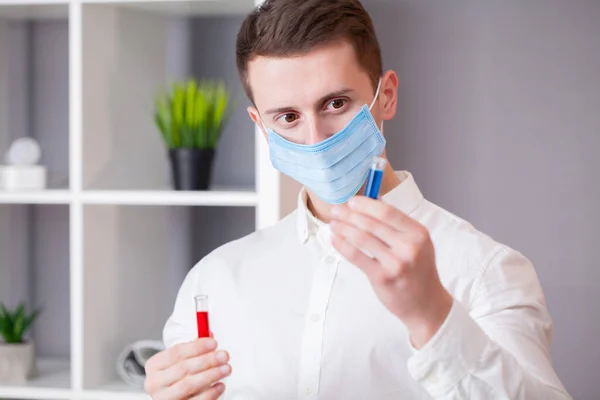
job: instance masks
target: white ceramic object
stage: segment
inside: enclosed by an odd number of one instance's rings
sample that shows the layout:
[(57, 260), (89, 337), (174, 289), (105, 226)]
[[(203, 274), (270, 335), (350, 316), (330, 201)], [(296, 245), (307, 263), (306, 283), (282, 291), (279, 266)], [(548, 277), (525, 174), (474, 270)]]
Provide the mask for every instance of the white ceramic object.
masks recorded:
[(145, 369), (146, 362), (155, 354), (165, 349), (164, 345), (162, 341), (146, 340), (141, 340), (133, 343), (125, 347), (117, 359), (117, 373), (127, 384), (134, 387), (143, 388), (146, 376)]
[(0, 343), (0, 384), (20, 385), (26, 383), (27, 379), (31, 378), (37, 375), (37, 371), (35, 359), (35, 347), (33, 342), (25, 342), (27, 343), (13, 344)]
[(33, 165), (11, 165), (7, 166), (0, 166), (0, 190), (9, 191), (32, 190), (42, 190), (46, 188), (47, 173), (45, 166)]
[(5, 159), (6, 163), (10, 165), (35, 165), (40, 161), (41, 155), (41, 150), (37, 141), (31, 138), (25, 137), (14, 140), (6, 154)]

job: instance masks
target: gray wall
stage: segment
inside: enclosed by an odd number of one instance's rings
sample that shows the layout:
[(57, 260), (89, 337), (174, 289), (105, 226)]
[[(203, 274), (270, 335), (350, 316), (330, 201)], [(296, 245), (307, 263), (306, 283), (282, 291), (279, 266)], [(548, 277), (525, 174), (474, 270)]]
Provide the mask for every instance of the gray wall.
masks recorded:
[(70, 299), (69, 292), (70, 288), (69, 259), (69, 208), (65, 205), (44, 205), (40, 206), (28, 206), (32, 211), (32, 218), (30, 242), (30, 256), (29, 281), (30, 301), (33, 306), (42, 308), (42, 312), (37, 322), (34, 326), (32, 332), (40, 356), (47, 357), (68, 358), (70, 353)]
[[(29, 110), (31, 135), (37, 139), (43, 149), (41, 163), (48, 167), (48, 187), (53, 188), (67, 188), (69, 184), (68, 158), (69, 134), (69, 107), (68, 24), (65, 20), (51, 22), (35, 22), (30, 25), (29, 65), (30, 87)], [(31, 271), (30, 290), (32, 304), (42, 306), (44, 310), (33, 330), (33, 334), (41, 356), (48, 357), (68, 357), (70, 353), (69, 274), (69, 210), (67, 206), (33, 206), (31, 230), (33, 230), (31, 260)]]
[(596, 343), (600, 335), (600, 274), (595, 247), (600, 236), (600, 218), (596, 210), (600, 200), (600, 157), (600, 1), (518, 0), (493, 1), (363, 0), (372, 15), (384, 53), (385, 67), (396, 70), (400, 80), (398, 115), (384, 127), (391, 161), (395, 169), (408, 169), (414, 174), (426, 197), (471, 222), (481, 230), (521, 251), (533, 261), (540, 277), (555, 324), (552, 354), (557, 372), (575, 399), (600, 399), (600, 351)]
[[(38, 140), (43, 150), (41, 162), (48, 168), (48, 184), (50, 188), (67, 188), (69, 183), (68, 178), (68, 138), (69, 130), (68, 89), (69, 72), (68, 55), (68, 21), (53, 21), (51, 22), (9, 22), (9, 64), (10, 72), (9, 91), (10, 95), (9, 104), (8, 133), (12, 138), (31, 136)], [(6, 148), (6, 144), (0, 151), (3, 159)]]
[(255, 207), (194, 207), (193, 212), (193, 232), (191, 239), (192, 259), (196, 262), (201, 259), (213, 250), (225, 243), (242, 237), (252, 233), (255, 229)]
[(255, 182), (255, 172), (254, 151), (248, 151), (254, 148), (253, 124), (249, 118), (246, 109), (250, 104), (243, 91), (238, 78), (235, 59), (235, 40), (243, 18), (236, 17), (216, 17), (214, 18), (197, 18), (192, 20), (192, 38), (191, 42), (192, 72), (198, 78), (223, 79), (233, 90), (238, 100), (238, 105), (228, 125), (222, 134), (221, 141), (216, 154), (213, 177), (215, 185), (254, 188)]
[(41, 163), (48, 167), (48, 184), (50, 188), (69, 188), (69, 165), (68, 161), (69, 131), (69, 74), (68, 53), (69, 34), (67, 21), (53, 21), (51, 22), (36, 22), (32, 24), (31, 41), (31, 97), (29, 101), (32, 134), (38, 140), (43, 151)]

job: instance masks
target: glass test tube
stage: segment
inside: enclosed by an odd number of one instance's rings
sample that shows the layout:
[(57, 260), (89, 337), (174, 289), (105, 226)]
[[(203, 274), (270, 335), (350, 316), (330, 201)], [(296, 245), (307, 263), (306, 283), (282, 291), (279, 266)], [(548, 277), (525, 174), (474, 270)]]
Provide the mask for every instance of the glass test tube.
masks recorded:
[(377, 199), (378, 197), (384, 170), (387, 163), (386, 159), (379, 157), (374, 157), (369, 172), (365, 189), (365, 196), (369, 197), (373, 199)]
[(198, 338), (210, 337), (210, 333), (208, 311), (208, 295), (199, 295), (194, 297), (196, 308), (196, 314), (197, 326)]

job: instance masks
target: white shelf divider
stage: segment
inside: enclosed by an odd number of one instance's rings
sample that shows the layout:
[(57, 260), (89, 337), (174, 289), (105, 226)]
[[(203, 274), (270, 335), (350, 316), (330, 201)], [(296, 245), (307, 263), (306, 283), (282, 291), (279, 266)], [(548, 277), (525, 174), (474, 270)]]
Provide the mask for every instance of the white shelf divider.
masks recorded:
[(84, 300), (83, 231), (83, 205), (80, 200), (79, 195), (82, 189), (83, 161), (83, 81), (83, 64), (82, 37), (83, 33), (82, 8), (80, 0), (72, 0), (69, 4), (69, 143), (69, 165), (70, 187), (75, 196), (70, 208), (70, 293), (71, 379), (71, 383), (74, 394), (83, 392), (84, 369), (84, 308), (83, 304)]

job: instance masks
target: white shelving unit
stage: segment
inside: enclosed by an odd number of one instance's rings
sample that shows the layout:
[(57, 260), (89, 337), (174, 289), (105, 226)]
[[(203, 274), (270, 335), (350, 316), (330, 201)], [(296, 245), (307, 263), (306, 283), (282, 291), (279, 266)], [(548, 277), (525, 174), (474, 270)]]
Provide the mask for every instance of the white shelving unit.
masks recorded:
[[(38, 192), (0, 193), (0, 301), (19, 298), (21, 288), (39, 302), (49, 302), (44, 328), (34, 332), (34, 341), (41, 342), (40, 375), (22, 386), (0, 386), (0, 399), (148, 399), (141, 390), (129, 387), (118, 378), (115, 368), (116, 356), (126, 344), (143, 339), (160, 339), (162, 327), (171, 310), (177, 289), (188, 270), (206, 253), (218, 245), (274, 223), (295, 207), (297, 187), (270, 167), (267, 146), (260, 130), (241, 117), (225, 134), (217, 150), (223, 154), (217, 168), (231, 168), (228, 174), (214, 173), (214, 186), (207, 192), (176, 192), (169, 189), (170, 171), (165, 150), (151, 120), (152, 94), (172, 78), (203, 74), (189, 68), (198, 39), (193, 30), (211, 19), (234, 25), (255, 6), (255, 0), (62, 0), (0, 0), (0, 151), (5, 151), (17, 125), (27, 134), (35, 132), (52, 164), (50, 189)], [(15, 55), (34, 52), (44, 59), (24, 61), (33, 82), (27, 81), (26, 74), (10, 75), (23, 66), (15, 62)], [(55, 94), (63, 91), (67, 99), (56, 123)], [(222, 39), (206, 38), (211, 47), (234, 47), (230, 37)], [(24, 84), (31, 97), (28, 104), (22, 99), (15, 80)], [(251, 134), (253, 146), (236, 146), (236, 142)], [(68, 55), (53, 55), (54, 47), (68, 49)], [(19, 106), (27, 111), (25, 117), (17, 117), (14, 108)], [(68, 28), (68, 35), (60, 35), (61, 24)], [(56, 75), (69, 76), (64, 86)], [(246, 177), (249, 169), (255, 171), (251, 180)], [(62, 133), (58, 127), (62, 120), (66, 127)], [(45, 33), (57, 31), (58, 39)]]
[(47, 190), (43, 191), (12, 192), (0, 192), (0, 204), (69, 204), (73, 198), (73, 194), (68, 190)]

